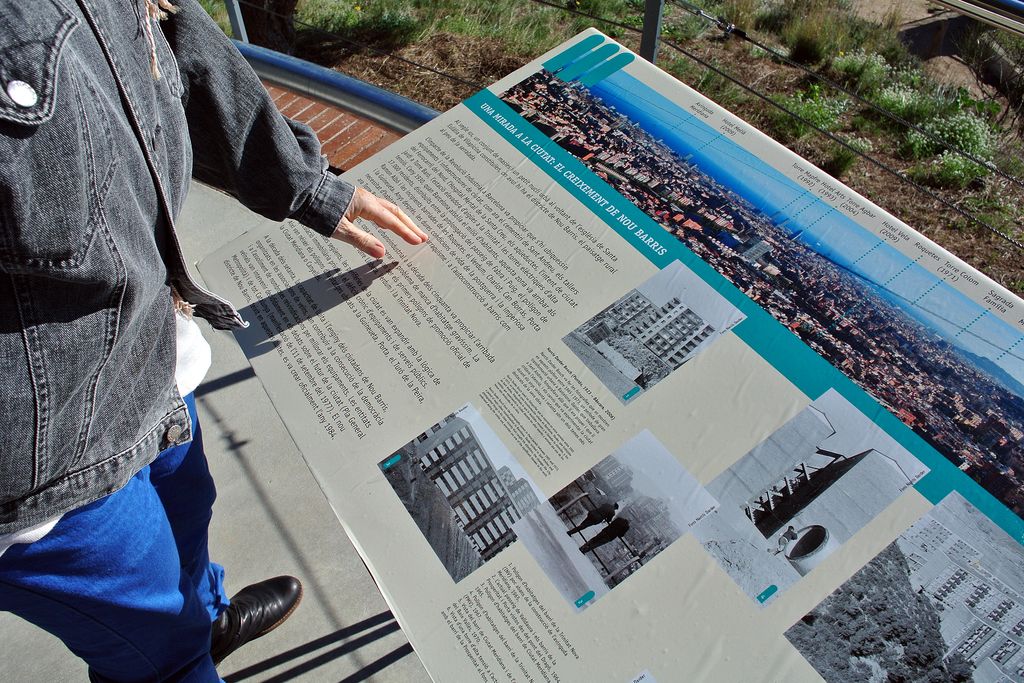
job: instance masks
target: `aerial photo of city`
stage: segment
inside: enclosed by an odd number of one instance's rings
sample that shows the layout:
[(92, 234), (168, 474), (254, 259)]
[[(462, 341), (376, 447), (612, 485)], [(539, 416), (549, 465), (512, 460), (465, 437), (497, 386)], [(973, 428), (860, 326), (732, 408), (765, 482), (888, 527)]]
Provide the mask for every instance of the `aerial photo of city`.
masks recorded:
[(542, 70), (501, 94), (503, 101), (672, 234), (825, 359), (864, 389), (962, 471), (1024, 518), (1024, 335), (942, 281), (724, 135), (622, 71), (589, 89)]

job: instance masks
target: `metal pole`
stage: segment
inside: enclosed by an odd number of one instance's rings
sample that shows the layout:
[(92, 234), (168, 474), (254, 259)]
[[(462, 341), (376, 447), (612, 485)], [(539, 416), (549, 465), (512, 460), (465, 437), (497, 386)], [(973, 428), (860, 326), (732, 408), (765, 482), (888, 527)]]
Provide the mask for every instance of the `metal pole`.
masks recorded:
[(234, 38), (245, 43), (249, 42), (244, 22), (239, 5), (237, 0), (225, 0), (226, 9)]
[(654, 64), (656, 60), (663, 13), (664, 0), (645, 0), (645, 6), (640, 51), (640, 56)]

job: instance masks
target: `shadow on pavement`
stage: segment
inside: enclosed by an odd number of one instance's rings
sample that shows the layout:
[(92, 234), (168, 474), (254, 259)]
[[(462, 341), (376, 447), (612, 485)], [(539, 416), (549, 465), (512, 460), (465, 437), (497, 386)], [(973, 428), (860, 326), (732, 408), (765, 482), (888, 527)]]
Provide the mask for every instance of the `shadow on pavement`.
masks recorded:
[[(298, 677), (390, 634), (401, 629), (390, 611), (378, 614), (287, 651), (281, 653), (233, 673), (223, 678), (226, 683), (242, 681), (342, 641), (346, 641), (339, 646), (322, 653), (269, 678), (261, 679), (264, 683), (281, 683)], [(407, 643), (384, 656), (364, 666), (358, 671), (342, 680), (346, 683), (362, 681), (412, 652), (411, 646)]]
[(255, 374), (251, 367), (233, 372), (218, 378), (204, 382), (196, 389), (194, 393), (197, 398), (202, 397), (224, 388), (251, 378), (255, 378)]

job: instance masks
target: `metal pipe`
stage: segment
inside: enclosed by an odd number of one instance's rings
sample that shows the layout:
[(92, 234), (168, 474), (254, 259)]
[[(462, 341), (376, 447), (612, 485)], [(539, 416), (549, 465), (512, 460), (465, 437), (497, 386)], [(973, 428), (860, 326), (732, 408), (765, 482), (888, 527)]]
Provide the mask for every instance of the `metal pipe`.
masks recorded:
[(235, 45), (260, 77), (291, 89), (302, 94), (312, 96), (403, 134), (411, 131), (438, 116), (439, 112), (394, 93), (340, 73), (291, 56), (251, 44), (235, 41)]
[(225, 0), (225, 5), (232, 31), (233, 36), (235, 39), (244, 43), (249, 43), (249, 41), (238, 1), (239, 0)]

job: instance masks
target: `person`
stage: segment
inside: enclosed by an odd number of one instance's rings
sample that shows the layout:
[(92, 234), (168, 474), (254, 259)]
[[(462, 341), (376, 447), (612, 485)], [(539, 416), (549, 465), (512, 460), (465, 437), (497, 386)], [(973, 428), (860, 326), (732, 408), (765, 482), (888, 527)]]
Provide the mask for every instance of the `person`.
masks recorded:
[(324, 236), (340, 239), (379, 259), (385, 254), (382, 243), (354, 223), (362, 217), (416, 245), (428, 238), (400, 208), (332, 175), (311, 129), (283, 118), (246, 62), (195, 0), (50, 0), (39, 2), (0, 1), (0, 230), (0, 410), (8, 425), (0, 451), (0, 609), (14, 613), (53, 633), (88, 664), (91, 681), (218, 681), (214, 663), (285, 621), (301, 598), (301, 583), (286, 575), (250, 586), (228, 600), (222, 568), (209, 560), (207, 530), (215, 497), (192, 393), (210, 365), (209, 351), (190, 313), (223, 330), (245, 325), (232, 305), (198, 286), (188, 272), (174, 227), (193, 175), (225, 189), (254, 211), (274, 220), (294, 219)]
[(798, 534), (794, 526), (790, 525), (778, 538), (778, 546), (776, 552), (773, 554), (784, 554), (787, 550), (790, 544), (798, 538)]
[(630, 527), (629, 521), (624, 517), (617, 517), (610, 522), (607, 526), (586, 542), (579, 548), (580, 552), (584, 554), (591, 552), (601, 546), (623, 537), (628, 531)]
[(581, 522), (566, 532), (570, 536), (598, 523), (608, 523), (618, 515), (619, 503), (603, 503), (588, 512)]

